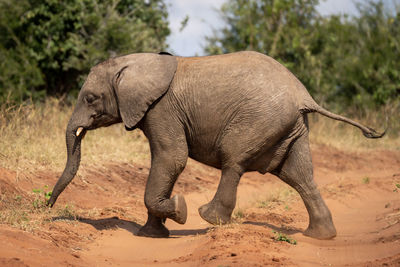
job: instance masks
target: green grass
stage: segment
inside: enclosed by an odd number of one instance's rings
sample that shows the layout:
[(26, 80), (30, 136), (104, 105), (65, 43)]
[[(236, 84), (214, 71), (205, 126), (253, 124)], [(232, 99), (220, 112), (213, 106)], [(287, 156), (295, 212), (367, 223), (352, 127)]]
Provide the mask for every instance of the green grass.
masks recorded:
[(297, 241), (296, 240), (291, 238), (284, 234), (279, 232), (273, 231), (274, 235), (275, 233), (274, 239), (275, 241), (279, 241), (286, 242), (290, 244), (295, 245), (297, 244)]
[(362, 179), (362, 183), (365, 184), (369, 184), (370, 182), (370, 178), (369, 177), (365, 177)]
[(395, 186), (395, 190), (394, 188), (393, 192), (399, 192), (400, 190), (400, 183), (396, 183)]
[(38, 209), (43, 207), (46, 206), (47, 201), (50, 199), (52, 192), (53, 191), (47, 191), (48, 187), (46, 184), (43, 188), (36, 188), (31, 191), (35, 194), (35, 198), (33, 201), (33, 207)]

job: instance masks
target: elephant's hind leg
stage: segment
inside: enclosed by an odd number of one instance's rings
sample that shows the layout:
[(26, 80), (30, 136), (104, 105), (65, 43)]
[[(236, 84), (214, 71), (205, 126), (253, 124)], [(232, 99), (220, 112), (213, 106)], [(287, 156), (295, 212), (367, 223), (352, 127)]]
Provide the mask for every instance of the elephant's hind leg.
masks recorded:
[(322, 198), (313, 178), (313, 169), (311, 157), (308, 140), (308, 133), (305, 133), (294, 142), (288, 153), (287, 157), (281, 166), (280, 169), (273, 172), (275, 174), (285, 182), (294, 188), (301, 196), (307, 209), (309, 216), (309, 225), (303, 234), (318, 239), (329, 239), (336, 236), (336, 230), (333, 223), (331, 214), (323, 199)]
[(216, 193), (213, 199), (209, 203), (204, 205), (199, 208), (199, 213), (202, 218), (208, 222), (212, 224), (224, 224), (230, 222), (231, 216), (236, 204), (236, 199), (237, 187), (242, 173), (234, 169), (236, 168), (228, 168), (226, 167), (222, 169), (222, 174), (220, 182)]

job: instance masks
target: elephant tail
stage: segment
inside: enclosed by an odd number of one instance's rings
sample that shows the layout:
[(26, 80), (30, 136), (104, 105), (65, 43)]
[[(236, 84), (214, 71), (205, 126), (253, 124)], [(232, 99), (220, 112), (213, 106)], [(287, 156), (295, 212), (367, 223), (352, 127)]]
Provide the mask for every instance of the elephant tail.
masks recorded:
[(308, 101), (308, 104), (305, 105), (306, 107), (300, 110), (304, 113), (307, 113), (316, 112), (320, 114), (335, 120), (342, 121), (352, 125), (358, 128), (362, 131), (364, 136), (368, 138), (380, 138), (384, 136), (386, 132), (387, 129), (381, 133), (379, 133), (375, 130), (369, 127), (363, 125), (357, 122), (345, 117), (331, 112), (318, 105), (311, 97), (311, 101)]

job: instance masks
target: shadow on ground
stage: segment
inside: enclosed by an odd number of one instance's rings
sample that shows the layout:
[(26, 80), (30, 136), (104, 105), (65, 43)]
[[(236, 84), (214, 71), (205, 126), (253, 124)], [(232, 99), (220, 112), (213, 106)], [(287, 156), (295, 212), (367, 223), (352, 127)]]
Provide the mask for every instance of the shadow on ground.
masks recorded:
[[(52, 221), (62, 220), (75, 221), (88, 224), (92, 226), (99, 231), (104, 230), (115, 229), (119, 228), (124, 229), (132, 233), (133, 235), (138, 236), (137, 234), (142, 225), (135, 222), (121, 219), (116, 216), (108, 218), (96, 219), (90, 219), (82, 217), (63, 216), (52, 217)], [(175, 236), (184, 236), (199, 235), (207, 233), (210, 228), (208, 226), (207, 228), (199, 229), (170, 230), (170, 235)]]
[(260, 222), (246, 221), (242, 223), (245, 224), (260, 226), (266, 227), (271, 229), (274, 231), (289, 235), (297, 233), (303, 233), (303, 231), (301, 229), (293, 227), (283, 226), (279, 227), (265, 222)]
[(199, 229), (194, 229), (176, 230), (170, 230), (170, 234), (174, 236), (184, 236), (199, 235), (206, 234), (209, 230), (210, 229), (208, 226), (207, 228)]

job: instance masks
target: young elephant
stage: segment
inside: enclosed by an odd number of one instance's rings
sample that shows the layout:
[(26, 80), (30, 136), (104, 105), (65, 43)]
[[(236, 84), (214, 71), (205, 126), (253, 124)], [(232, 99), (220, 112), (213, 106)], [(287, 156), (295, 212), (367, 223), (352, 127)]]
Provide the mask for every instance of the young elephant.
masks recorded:
[(316, 112), (336, 120), (344, 121), (360, 129), (367, 138), (379, 138), (384, 135), (349, 119), (332, 113), (317, 105), (302, 84), (286, 68), (270, 57), (254, 52), (239, 52), (225, 55), (187, 58), (171, 56), (165, 53), (159, 54), (144, 53), (128, 55), (110, 59), (93, 67), (79, 95), (77, 103), (66, 130), (66, 139), (68, 158), (65, 169), (55, 186), (48, 204), (53, 206), (57, 198), (74, 177), (79, 167), (81, 141), (88, 130), (123, 122), (128, 130), (139, 127), (149, 139), (151, 151), (151, 167), (145, 191), (145, 204), (148, 210), (148, 222), (139, 230), (139, 235), (154, 237), (167, 237), (170, 233), (164, 225), (166, 217), (184, 225), (187, 215), (186, 204), (183, 196), (178, 195), (170, 198), (174, 184), (185, 166), (188, 157), (222, 170), (222, 175), (216, 194), (212, 200), (198, 209), (201, 217), (209, 223), (216, 224), (229, 222), (236, 200), (237, 187), (243, 172), (257, 171), (263, 174), (268, 172), (273, 173), (295, 189), (301, 196), (309, 214), (309, 225), (304, 234), (319, 239), (333, 238), (336, 234), (331, 215), (313, 180), (313, 169), (309, 146), (307, 113)]

